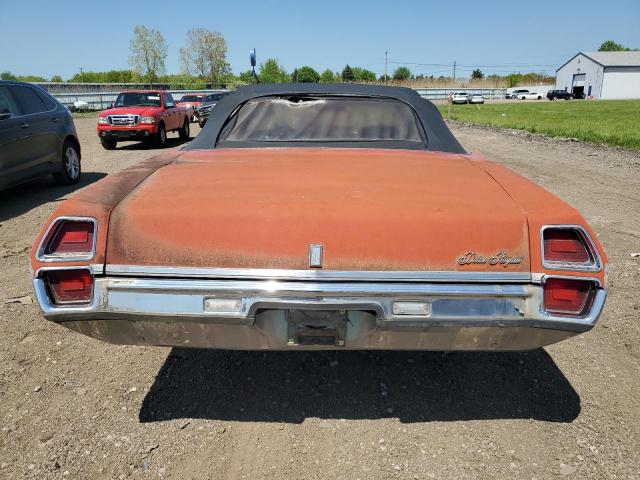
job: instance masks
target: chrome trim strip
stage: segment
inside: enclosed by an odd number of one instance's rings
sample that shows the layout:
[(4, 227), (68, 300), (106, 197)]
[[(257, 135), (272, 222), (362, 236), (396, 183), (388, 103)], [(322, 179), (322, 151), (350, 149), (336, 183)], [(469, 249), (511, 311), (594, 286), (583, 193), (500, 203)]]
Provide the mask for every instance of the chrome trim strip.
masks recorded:
[[(543, 287), (536, 285), (516, 285), (393, 283), (290, 282), (271, 280), (214, 280), (102, 277), (95, 278), (93, 302), (87, 306), (58, 306), (51, 303), (43, 278), (35, 277), (34, 284), (37, 299), (46, 319), (59, 322), (72, 321), (120, 319), (166, 321), (174, 323), (191, 322), (253, 325), (257, 312), (267, 309), (284, 310), (291, 309), (354, 310), (375, 312), (379, 328), (444, 326), (451, 327), (476, 326), (526, 326), (571, 331), (587, 331), (594, 325), (603, 307), (607, 294), (606, 289), (597, 289), (591, 309), (584, 317), (572, 317), (546, 314), (543, 307)], [(393, 301), (422, 301), (431, 304), (431, 311), (428, 317), (415, 317), (393, 314)], [(240, 309), (235, 312), (218, 313), (206, 311), (204, 302), (213, 298), (240, 300)]]
[[(42, 262), (66, 262), (92, 260), (95, 256), (98, 231), (98, 223), (96, 219), (92, 217), (59, 216), (55, 218), (51, 223), (43, 236), (36, 252), (36, 260)], [(60, 254), (45, 254), (45, 248), (56, 228), (64, 221), (93, 222), (94, 227), (93, 240), (91, 252), (82, 254), (78, 253)]]
[(147, 266), (117, 265), (107, 264), (105, 268), (105, 275), (185, 278), (254, 279), (283, 280), (353, 281), (429, 282), (446, 283), (527, 283), (531, 282), (531, 274), (527, 272), (475, 272), (453, 271), (348, 271), (314, 270), (268, 269), (248, 268), (206, 268), (184, 267)]
[[(602, 268), (602, 260), (598, 249), (589, 234), (583, 226), (575, 224), (561, 224), (557, 225), (543, 225), (540, 230), (540, 243), (542, 264), (543, 268), (554, 270), (599, 272)], [(544, 253), (544, 231), (550, 228), (558, 229), (575, 230), (586, 244), (589, 255), (593, 258), (593, 262), (582, 264), (565, 262), (549, 261), (545, 260)]]

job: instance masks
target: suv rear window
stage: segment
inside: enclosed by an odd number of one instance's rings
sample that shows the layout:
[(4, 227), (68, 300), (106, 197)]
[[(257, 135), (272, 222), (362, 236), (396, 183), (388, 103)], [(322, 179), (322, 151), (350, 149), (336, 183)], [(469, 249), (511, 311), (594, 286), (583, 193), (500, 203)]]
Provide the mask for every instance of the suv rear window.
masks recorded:
[(52, 110), (52, 108), (48, 107), (34, 89), (26, 86), (16, 85), (12, 85), (10, 88), (13, 94), (21, 106), (24, 114), (28, 115)]
[(334, 96), (288, 96), (286, 97), (262, 97), (247, 101), (233, 113), (220, 133), (219, 142), (351, 142), (388, 141), (423, 142), (422, 130), (412, 109), (406, 104), (395, 99), (381, 98)]

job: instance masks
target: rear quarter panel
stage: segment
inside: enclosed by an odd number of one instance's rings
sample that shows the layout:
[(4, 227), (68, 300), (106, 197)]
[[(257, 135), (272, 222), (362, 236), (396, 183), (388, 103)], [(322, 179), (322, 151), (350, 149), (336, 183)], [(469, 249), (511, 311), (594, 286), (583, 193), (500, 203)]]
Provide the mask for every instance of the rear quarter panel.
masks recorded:
[[(565, 275), (597, 278), (602, 286), (606, 286), (606, 271), (607, 257), (595, 233), (578, 211), (550, 192), (519, 174), (499, 164), (489, 161), (479, 154), (470, 154), (469, 159), (495, 179), (515, 201), (520, 207), (527, 218), (529, 230), (531, 273), (540, 273), (548, 275)], [(588, 233), (599, 252), (602, 262), (602, 269), (597, 272), (581, 272), (564, 270), (548, 269), (543, 268), (542, 259), (541, 228), (546, 225), (570, 225), (581, 225)]]

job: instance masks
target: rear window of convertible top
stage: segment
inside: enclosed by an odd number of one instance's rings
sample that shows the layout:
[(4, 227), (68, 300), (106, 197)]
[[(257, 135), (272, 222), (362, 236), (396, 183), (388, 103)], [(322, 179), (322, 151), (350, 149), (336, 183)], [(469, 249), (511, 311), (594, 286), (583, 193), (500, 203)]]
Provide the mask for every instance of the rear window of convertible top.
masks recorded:
[(413, 110), (406, 104), (395, 99), (362, 97), (330, 96), (310, 96), (274, 96), (251, 99), (238, 108), (230, 117), (221, 132), (218, 142), (349, 142), (386, 141), (423, 142), (421, 127)]

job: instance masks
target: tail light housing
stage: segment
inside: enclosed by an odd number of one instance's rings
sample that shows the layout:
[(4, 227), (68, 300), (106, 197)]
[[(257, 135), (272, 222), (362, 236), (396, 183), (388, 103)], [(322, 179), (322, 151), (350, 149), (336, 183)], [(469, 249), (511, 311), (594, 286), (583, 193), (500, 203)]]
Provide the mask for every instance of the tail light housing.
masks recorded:
[(596, 271), (600, 270), (601, 266), (600, 258), (595, 245), (585, 230), (579, 226), (548, 226), (543, 228), (541, 232), (542, 254), (542, 259), (543, 267), (550, 269), (586, 271)]
[(543, 286), (544, 298), (544, 308), (547, 313), (559, 315), (576, 316), (582, 316), (590, 309), (595, 290), (595, 286), (592, 280), (570, 279), (566, 278), (548, 277), (545, 281)]
[(70, 269), (51, 270), (44, 272), (44, 279), (49, 291), (51, 298), (56, 305), (81, 304), (86, 304), (91, 303), (93, 296), (93, 276), (88, 268), (72, 268)]
[(37, 253), (37, 259), (41, 261), (61, 261), (88, 260), (93, 258), (95, 254), (95, 246), (97, 230), (97, 223), (95, 219), (82, 217), (63, 217), (55, 220), (43, 238)]

